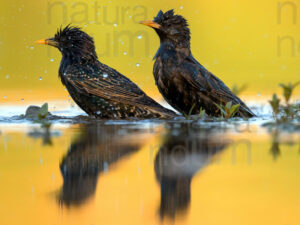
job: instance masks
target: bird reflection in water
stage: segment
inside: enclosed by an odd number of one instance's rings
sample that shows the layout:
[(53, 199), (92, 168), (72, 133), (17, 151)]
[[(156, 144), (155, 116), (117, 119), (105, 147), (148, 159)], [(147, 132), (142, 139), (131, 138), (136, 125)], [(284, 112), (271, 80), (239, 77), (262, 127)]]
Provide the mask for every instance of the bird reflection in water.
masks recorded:
[(229, 144), (221, 137), (216, 138), (215, 129), (204, 129), (194, 128), (188, 124), (181, 124), (176, 128), (171, 128), (166, 134), (163, 140), (163, 142), (155, 159), (155, 171), (157, 179), (160, 183), (161, 187), (161, 199), (159, 212), (162, 220), (166, 216), (171, 218), (175, 218), (176, 214), (185, 212), (189, 207), (191, 196), (191, 180), (196, 173), (201, 170), (212, 161), (214, 157)]
[(83, 204), (88, 199), (94, 195), (96, 188), (99, 173), (108, 171), (109, 165), (114, 163), (121, 159), (134, 153), (140, 149), (151, 134), (148, 130), (136, 128), (126, 128), (120, 125), (110, 125), (91, 124), (85, 125), (80, 129), (80, 136), (72, 143), (68, 152), (62, 161), (60, 167), (63, 178), (63, 186), (58, 198), (60, 203), (70, 207), (72, 205), (77, 206)]

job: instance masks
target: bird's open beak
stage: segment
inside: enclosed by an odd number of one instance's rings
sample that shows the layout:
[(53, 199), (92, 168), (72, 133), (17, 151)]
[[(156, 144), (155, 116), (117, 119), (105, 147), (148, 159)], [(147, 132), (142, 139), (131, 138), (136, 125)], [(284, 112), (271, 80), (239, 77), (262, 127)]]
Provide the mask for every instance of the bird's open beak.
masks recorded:
[(43, 44), (52, 46), (57, 47), (58, 47), (58, 42), (57, 42), (52, 38), (48, 39), (43, 39), (35, 41), (36, 44)]
[(151, 20), (147, 20), (149, 21), (142, 21), (139, 23), (153, 28), (160, 29), (161, 25)]

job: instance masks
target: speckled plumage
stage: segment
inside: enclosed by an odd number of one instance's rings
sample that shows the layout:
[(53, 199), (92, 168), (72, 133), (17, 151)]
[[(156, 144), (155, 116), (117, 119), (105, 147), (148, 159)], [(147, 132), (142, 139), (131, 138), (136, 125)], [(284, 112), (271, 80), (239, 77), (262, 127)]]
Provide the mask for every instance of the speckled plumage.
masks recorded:
[(183, 114), (198, 114), (201, 108), (206, 110), (206, 113), (212, 116), (219, 116), (221, 113), (215, 104), (220, 104), (224, 105), (230, 101), (234, 104), (241, 104), (236, 116), (249, 117), (255, 116), (254, 114), (241, 99), (234, 95), (230, 89), (218, 78), (204, 68), (193, 56), (190, 49), (190, 32), (187, 21), (181, 15), (175, 15), (173, 9), (165, 13), (160, 11), (153, 21), (145, 21), (141, 23), (154, 28), (160, 39), (160, 46), (155, 56), (155, 60), (153, 73), (159, 90), (169, 104)]
[(67, 26), (67, 27), (58, 31), (54, 38), (48, 40), (56, 42), (56, 47), (62, 52), (62, 58), (59, 71), (59, 76), (76, 104), (88, 114), (99, 118), (118, 119), (133, 117), (138, 118), (170, 118), (177, 115), (174, 112), (165, 108), (149, 97), (136, 85), (129, 79), (110, 67), (98, 61), (93, 39), (79, 28)]

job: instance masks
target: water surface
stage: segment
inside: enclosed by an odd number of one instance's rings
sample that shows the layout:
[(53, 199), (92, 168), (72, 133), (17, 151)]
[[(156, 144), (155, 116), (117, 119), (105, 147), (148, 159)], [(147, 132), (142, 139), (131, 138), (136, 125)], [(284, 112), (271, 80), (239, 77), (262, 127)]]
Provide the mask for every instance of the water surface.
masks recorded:
[(300, 156), (299, 133), (288, 133), (276, 130), (269, 132), (261, 126), (265, 119), (246, 122), (214, 123), (195, 122), (178, 119), (174, 121), (103, 121), (89, 120), (72, 122), (72, 116), (63, 110), (55, 112), (59, 115), (71, 116), (70, 120), (54, 121), (51, 130), (47, 132), (31, 121), (12, 119), (7, 123), (8, 115), (2, 114), (0, 143), (0, 224), (50, 224), (78, 224), (82, 225), (101, 224), (233, 224), (268, 224), (277, 225), (299, 224), (300, 196)]

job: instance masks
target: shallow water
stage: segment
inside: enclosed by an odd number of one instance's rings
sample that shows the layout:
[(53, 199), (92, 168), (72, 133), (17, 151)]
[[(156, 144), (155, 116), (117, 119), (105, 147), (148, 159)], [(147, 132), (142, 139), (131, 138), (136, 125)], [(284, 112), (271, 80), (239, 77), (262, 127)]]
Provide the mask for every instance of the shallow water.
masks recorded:
[(299, 224), (300, 196), (300, 136), (298, 132), (290, 133), (277, 130), (269, 132), (261, 125), (272, 118), (265, 108), (260, 109), (260, 118), (248, 121), (232, 121), (228, 123), (189, 121), (179, 119), (172, 121), (115, 121), (77, 120), (73, 116), (84, 115), (80, 110), (72, 108), (61, 108), (53, 109), (55, 115), (67, 117), (66, 119), (54, 120), (50, 131), (43, 130), (31, 121), (15, 117), (25, 112), (25, 107), (11, 109), (8, 105), (0, 110), (0, 224), (81, 224), (231, 224), (267, 224), (278, 225)]

